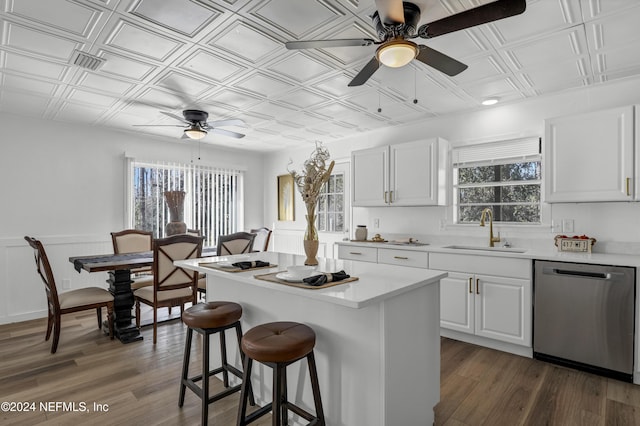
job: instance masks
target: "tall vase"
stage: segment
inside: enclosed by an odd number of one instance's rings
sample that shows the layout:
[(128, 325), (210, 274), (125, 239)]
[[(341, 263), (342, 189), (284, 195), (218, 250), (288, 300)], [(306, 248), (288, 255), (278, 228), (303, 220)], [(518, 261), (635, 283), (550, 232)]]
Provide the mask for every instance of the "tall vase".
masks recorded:
[(319, 244), (317, 231), (315, 225), (315, 208), (311, 209), (308, 209), (308, 214), (305, 216), (307, 221), (307, 227), (305, 233), (303, 242), (305, 254), (306, 256), (305, 265), (318, 265), (317, 255)]
[(165, 236), (167, 236), (186, 233), (187, 229), (187, 224), (183, 221), (184, 217), (184, 201), (186, 193), (183, 191), (166, 191), (164, 194), (165, 200), (169, 209), (170, 222), (165, 225)]

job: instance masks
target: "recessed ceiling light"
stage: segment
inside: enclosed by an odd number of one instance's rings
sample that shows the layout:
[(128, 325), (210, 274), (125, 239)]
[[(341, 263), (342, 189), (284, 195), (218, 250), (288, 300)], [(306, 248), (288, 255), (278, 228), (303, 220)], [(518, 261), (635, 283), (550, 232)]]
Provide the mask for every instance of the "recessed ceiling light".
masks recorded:
[(488, 98), (482, 101), (482, 105), (488, 106), (496, 104), (499, 100), (499, 98), (494, 97), (492, 98)]

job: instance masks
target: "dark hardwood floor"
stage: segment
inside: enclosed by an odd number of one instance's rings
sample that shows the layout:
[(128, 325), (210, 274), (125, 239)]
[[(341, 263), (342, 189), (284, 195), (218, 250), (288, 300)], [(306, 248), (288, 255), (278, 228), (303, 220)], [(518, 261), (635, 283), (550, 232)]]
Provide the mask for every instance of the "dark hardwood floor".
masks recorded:
[[(178, 321), (164, 323), (158, 327), (158, 345), (151, 345), (151, 327), (143, 328), (144, 341), (126, 345), (110, 340), (98, 331), (94, 311), (63, 316), (60, 345), (57, 354), (50, 355), (50, 343), (44, 341), (45, 319), (0, 326), (0, 402), (27, 403), (23, 412), (0, 411), (0, 425), (198, 425), (200, 420), (200, 402), (189, 390), (182, 410), (177, 406), (178, 388), (184, 344), (184, 326)], [(442, 339), (442, 366), (441, 401), (436, 408), (436, 424), (449, 426), (468, 425), (510, 426), (515, 425), (640, 425), (640, 387), (537, 361), (447, 339)], [(234, 426), (238, 396), (234, 395), (210, 406), (210, 425)], [(192, 371), (198, 371), (200, 365), (199, 348), (195, 346), (192, 355)], [(75, 407), (56, 408), (55, 403), (76, 403)], [(78, 403), (85, 403), (89, 412), (69, 411), (69, 408), (83, 409)], [(264, 426), (271, 424), (268, 415), (255, 424)], [(211, 379), (215, 390), (220, 388), (219, 380)], [(40, 402), (49, 404), (49, 411), (41, 409)]]

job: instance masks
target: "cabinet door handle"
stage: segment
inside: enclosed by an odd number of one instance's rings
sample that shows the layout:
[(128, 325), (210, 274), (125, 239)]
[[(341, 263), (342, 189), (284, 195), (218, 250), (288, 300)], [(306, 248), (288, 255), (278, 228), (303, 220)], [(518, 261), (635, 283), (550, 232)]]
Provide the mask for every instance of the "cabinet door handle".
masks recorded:
[(395, 191), (390, 191), (389, 203), (393, 203), (393, 192)]
[(469, 290), (468, 290), (471, 295), (473, 293), (472, 288), (472, 280), (473, 280), (470, 276), (469, 281)]
[(630, 190), (630, 184), (631, 178), (627, 177), (626, 180), (626, 192), (627, 196), (629, 196), (631, 195)]
[(363, 253), (359, 252), (349, 252), (349, 254), (354, 255), (360, 255)]
[(388, 203), (388, 191), (384, 191), (384, 203)]
[(476, 278), (476, 294), (480, 294), (479, 289), (479, 278)]
[(409, 258), (404, 256), (394, 256), (395, 259), (406, 260), (410, 259)]

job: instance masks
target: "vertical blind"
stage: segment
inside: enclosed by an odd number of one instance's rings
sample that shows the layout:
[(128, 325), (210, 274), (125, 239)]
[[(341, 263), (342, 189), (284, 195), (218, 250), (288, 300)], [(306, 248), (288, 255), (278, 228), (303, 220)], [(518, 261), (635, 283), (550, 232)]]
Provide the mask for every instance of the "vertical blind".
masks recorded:
[(242, 222), (243, 173), (239, 170), (206, 166), (168, 162), (141, 162), (133, 160), (130, 169), (131, 177), (130, 182), (131, 186), (130, 223), (134, 228), (152, 231), (157, 239), (164, 236), (164, 227), (170, 220), (169, 211), (163, 196), (165, 191), (185, 191), (184, 221), (189, 229), (199, 230), (205, 238), (205, 246), (216, 246), (218, 235), (230, 234), (237, 231)]

